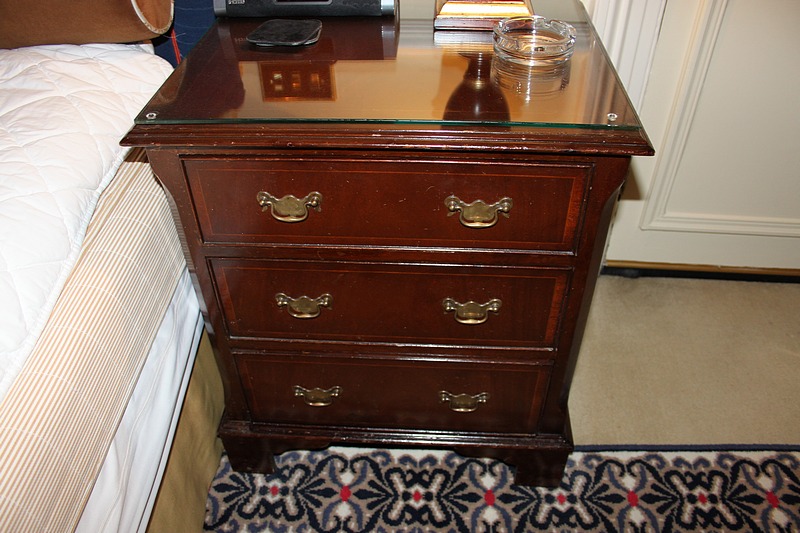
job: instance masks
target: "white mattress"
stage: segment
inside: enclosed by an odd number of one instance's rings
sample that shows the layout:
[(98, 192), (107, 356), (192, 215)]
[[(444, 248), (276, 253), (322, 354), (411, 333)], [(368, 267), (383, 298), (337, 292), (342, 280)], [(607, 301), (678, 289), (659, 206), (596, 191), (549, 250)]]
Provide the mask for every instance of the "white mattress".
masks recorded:
[(145, 530), (161, 480), (202, 331), (203, 324), (188, 272), (184, 271), (148, 356), (136, 386), (77, 528), (77, 533), (119, 533)]
[(152, 47), (129, 45), (96, 44), (92, 45), (57, 45), (0, 50), (0, 301), (4, 304), (0, 317), (0, 400), (4, 396), (32, 349), (75, 262), (88, 224), (100, 195), (114, 176), (128, 150), (120, 147), (119, 142), (132, 125), (133, 118), (155, 92), (171, 71), (170, 65), (151, 53)]
[(103, 196), (87, 232), (82, 250), (38, 342), (0, 406), (0, 532), (72, 531), (84, 511), (83, 531), (134, 531), (144, 526), (163, 468), (199, 334), (199, 305), (189, 283), (186, 266), (164, 192), (156, 182), (149, 165), (140, 159), (127, 162)]
[(118, 145), (135, 116), (172, 69), (167, 63), (152, 54), (152, 47), (128, 45), (59, 45), (0, 51), (0, 300), (4, 305), (0, 318), (0, 532), (69, 531), (127, 531), (144, 530), (162, 474), (200, 335), (200, 316), (167, 201), (140, 151), (130, 152)]

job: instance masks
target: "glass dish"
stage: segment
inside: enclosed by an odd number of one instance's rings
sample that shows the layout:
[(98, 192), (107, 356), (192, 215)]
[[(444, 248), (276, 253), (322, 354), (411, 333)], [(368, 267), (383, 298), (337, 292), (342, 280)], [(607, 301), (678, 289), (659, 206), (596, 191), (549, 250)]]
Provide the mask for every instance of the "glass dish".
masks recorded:
[(567, 60), (571, 57), (576, 39), (576, 32), (573, 26), (563, 21), (550, 19), (540, 16), (515, 17), (502, 20), (495, 25), (493, 30), (494, 38), (494, 49), (496, 54), (505, 60), (524, 65), (558, 64)]

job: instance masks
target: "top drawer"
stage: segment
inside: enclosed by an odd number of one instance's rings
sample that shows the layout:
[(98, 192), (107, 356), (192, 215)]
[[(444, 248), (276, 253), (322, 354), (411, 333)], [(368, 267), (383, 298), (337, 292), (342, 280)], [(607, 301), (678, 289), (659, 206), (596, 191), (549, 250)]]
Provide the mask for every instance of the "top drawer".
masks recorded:
[(204, 241), (211, 243), (302, 243), (473, 248), (499, 248), (569, 251), (574, 249), (584, 195), (592, 167), (583, 163), (534, 163), (485, 161), (463, 162), (416, 160), (364, 160), (293, 157), (268, 158), (186, 158), (184, 163)]

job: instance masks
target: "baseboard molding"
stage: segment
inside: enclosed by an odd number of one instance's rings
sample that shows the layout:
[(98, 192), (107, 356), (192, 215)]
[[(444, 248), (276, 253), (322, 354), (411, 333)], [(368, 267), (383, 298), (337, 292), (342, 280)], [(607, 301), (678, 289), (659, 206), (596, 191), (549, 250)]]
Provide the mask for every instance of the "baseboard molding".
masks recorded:
[(633, 444), (627, 445), (614, 444), (606, 445), (575, 445), (574, 451), (580, 453), (627, 452), (655, 452), (659, 453), (684, 452), (694, 452), (698, 453), (707, 452), (800, 452), (800, 444), (686, 444), (682, 445), (672, 444), (656, 445), (652, 444), (640, 445)]
[(800, 269), (757, 268), (743, 267), (732, 267), (708, 265), (638, 262), (630, 261), (607, 261), (600, 273), (604, 275), (613, 275), (632, 278), (647, 277), (664, 277), (732, 280), (737, 281), (753, 281), (783, 283), (800, 283)]

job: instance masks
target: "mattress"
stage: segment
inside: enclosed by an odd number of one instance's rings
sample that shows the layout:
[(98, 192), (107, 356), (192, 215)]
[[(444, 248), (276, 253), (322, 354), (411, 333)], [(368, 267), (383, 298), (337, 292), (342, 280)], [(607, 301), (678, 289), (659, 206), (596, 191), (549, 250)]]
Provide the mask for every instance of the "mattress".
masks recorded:
[[(198, 336), (199, 307), (191, 287), (165, 195), (154, 179), (148, 165), (143, 160), (127, 165), (107, 190), (87, 233), (83, 249), (36, 347), (10, 389), (0, 408), (0, 531), (71, 531), (81, 514), (84, 531), (135, 531), (145, 519), (163, 465)], [(152, 398), (152, 394), (166, 394), (166, 398)], [(153, 412), (156, 421), (144, 419)]]
[(0, 297), (4, 311), (0, 317), (0, 531), (73, 531), (77, 525), (83, 531), (143, 531), (167, 455), (200, 332), (201, 319), (167, 201), (141, 151), (129, 152), (118, 145), (135, 115), (168, 74), (169, 66), (141, 45), (86, 45), (82, 46), (50, 46), (0, 51)]
[(132, 124), (132, 120), (171, 71), (169, 65), (142, 46), (110, 45), (52, 45), (0, 51), (0, 298), (5, 310), (0, 316), (0, 400), (5, 395), (37, 340), (79, 253), (84, 235), (101, 193), (108, 186), (128, 152), (118, 144)]
[[(130, 531), (144, 531), (160, 483), (202, 331), (202, 319), (188, 272), (183, 262), (173, 256), (169, 262), (153, 262), (151, 258), (141, 255), (137, 262), (144, 269), (166, 266), (171, 275), (180, 274), (166, 310), (159, 305), (154, 307), (150, 323), (157, 323), (160, 314), (161, 320), (137, 381), (94, 485), (76, 531), (90, 533)], [(97, 219), (105, 221), (110, 217), (132, 221), (151, 227), (161, 227), (163, 245), (161, 252), (181, 253), (173, 231), (167, 202), (141, 152), (136, 150), (123, 165), (115, 179), (103, 195), (97, 214)], [(125, 237), (139, 233), (122, 230), (120, 235), (108, 238), (120, 248)], [(84, 253), (93, 252), (94, 235), (89, 233)], [(148, 211), (144, 205), (158, 205), (151, 216), (141, 216)], [(144, 252), (150, 246), (140, 246), (137, 253)], [(106, 233), (109, 225), (107, 221), (100, 230)], [(107, 252), (114, 244), (101, 246)], [(66, 286), (72, 287), (72, 278)]]
[(194, 362), (202, 332), (202, 321), (187, 270), (184, 271), (160, 326), (128, 405), (76, 529), (79, 533), (112, 533), (128, 531), (145, 531), (160, 485)]

